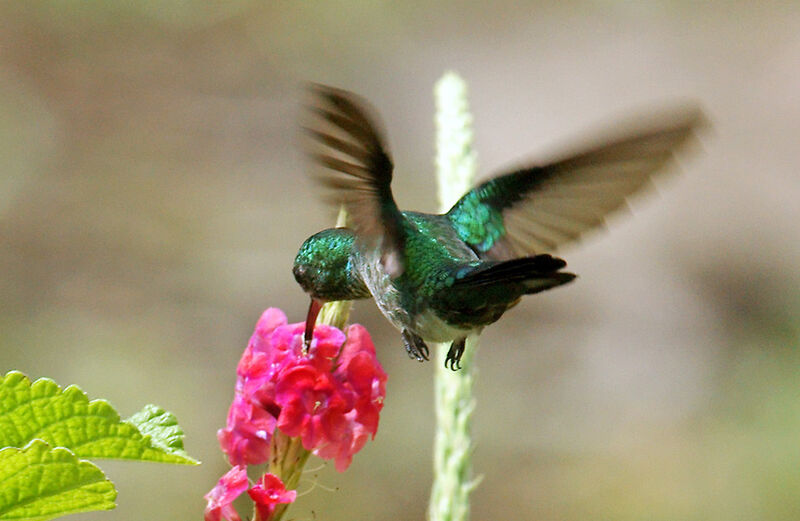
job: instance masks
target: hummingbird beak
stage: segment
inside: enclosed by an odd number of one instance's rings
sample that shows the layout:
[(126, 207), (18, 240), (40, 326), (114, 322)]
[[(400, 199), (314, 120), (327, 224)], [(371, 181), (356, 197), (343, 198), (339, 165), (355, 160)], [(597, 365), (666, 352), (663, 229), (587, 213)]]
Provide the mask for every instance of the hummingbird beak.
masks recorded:
[(307, 352), (310, 346), (311, 341), (313, 337), (313, 330), (319, 313), (324, 303), (324, 301), (312, 297), (308, 311), (305, 325), (304, 340), (304, 350)]

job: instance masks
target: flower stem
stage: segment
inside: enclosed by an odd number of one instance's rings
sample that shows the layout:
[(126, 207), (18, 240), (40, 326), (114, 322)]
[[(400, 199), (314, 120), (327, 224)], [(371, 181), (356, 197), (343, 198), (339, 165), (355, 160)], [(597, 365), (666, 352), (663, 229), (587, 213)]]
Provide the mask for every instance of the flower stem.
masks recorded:
[[(300, 437), (291, 438), (287, 436), (277, 428), (273, 435), (271, 443), (271, 451), (272, 457), (269, 464), (268, 472), (278, 476), (284, 483), (287, 490), (297, 490), (304, 466), (311, 452), (303, 448)], [(276, 505), (274, 512), (270, 517), (270, 521), (277, 521), (281, 519), (289, 505), (281, 503)], [(256, 512), (255, 521), (261, 521)]]
[[(449, 344), (436, 344), (434, 389), (437, 424), (434, 446), (434, 479), (427, 518), (431, 521), (467, 521), (470, 513), (469, 495), (478, 483), (472, 478), (471, 457), (473, 448), (471, 438), (471, 424), (474, 407), (473, 388), (475, 372), (474, 360), (477, 349), (477, 336), (469, 336), (459, 371), (450, 371), (444, 364)], [(466, 83), (456, 74), (448, 71), (435, 86), (437, 137), (437, 154), (436, 159), (440, 209), (444, 213), (472, 186), (476, 168), (476, 155), (472, 148), (472, 118), (468, 109)]]

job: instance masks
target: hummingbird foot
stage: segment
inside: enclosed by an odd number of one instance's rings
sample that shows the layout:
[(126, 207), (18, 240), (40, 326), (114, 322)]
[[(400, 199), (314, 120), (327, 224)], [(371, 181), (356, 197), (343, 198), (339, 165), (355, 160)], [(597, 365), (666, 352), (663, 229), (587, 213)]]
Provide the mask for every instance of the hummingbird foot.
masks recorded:
[(455, 340), (451, 345), (446, 356), (445, 364), (444, 365), (454, 371), (461, 369), (461, 359), (465, 349), (466, 337)]
[(402, 332), (402, 338), (407, 352), (410, 358), (415, 359), (420, 362), (429, 360), (429, 349), (422, 338), (405, 328)]

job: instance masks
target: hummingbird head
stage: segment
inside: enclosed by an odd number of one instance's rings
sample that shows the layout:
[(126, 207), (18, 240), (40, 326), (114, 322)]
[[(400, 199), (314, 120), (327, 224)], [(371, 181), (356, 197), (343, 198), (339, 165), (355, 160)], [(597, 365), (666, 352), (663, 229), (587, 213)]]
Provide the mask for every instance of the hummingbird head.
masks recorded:
[(312, 298), (324, 301), (353, 300), (370, 297), (370, 293), (354, 266), (353, 261), (355, 235), (351, 230), (344, 228), (330, 228), (322, 231), (308, 238), (301, 247), (294, 261), (293, 272), (295, 278), (300, 285)]

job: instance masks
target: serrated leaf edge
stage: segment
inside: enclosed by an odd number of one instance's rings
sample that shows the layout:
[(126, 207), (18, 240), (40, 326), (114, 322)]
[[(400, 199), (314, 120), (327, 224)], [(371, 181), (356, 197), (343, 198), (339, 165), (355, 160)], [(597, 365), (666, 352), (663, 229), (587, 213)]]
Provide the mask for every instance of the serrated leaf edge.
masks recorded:
[[(15, 388), (22, 382), (26, 382), (31, 391), (46, 385), (55, 388), (56, 393), (34, 398), (32, 402), (41, 399), (50, 399), (58, 395), (65, 396), (75, 402), (79, 401), (87, 404), (87, 411), (105, 406), (113, 413), (107, 417), (120, 424), (126, 424), (132, 427), (141, 440), (145, 447), (168, 457), (175, 457), (178, 461), (165, 461), (153, 459), (95, 456), (87, 456), (93, 459), (111, 459), (127, 461), (147, 461), (159, 463), (166, 463), (195, 465), (200, 463), (187, 454), (184, 449), (172, 449), (162, 444), (154, 442), (151, 435), (146, 435), (142, 433), (137, 425), (127, 420), (123, 420), (117, 410), (106, 399), (99, 399), (89, 400), (88, 394), (75, 384), (71, 384), (63, 388), (51, 378), (43, 377), (31, 381), (29, 377), (20, 371), (12, 370), (5, 374), (0, 380), (0, 388), (7, 386), (8, 379), (12, 379), (9, 388)], [(39, 437), (33, 437), (25, 444), (25, 448), (37, 439), (49, 445), (51, 445)], [(155, 407), (167, 413), (173, 414), (156, 405)], [(66, 449), (74, 454), (73, 450), (68, 447), (60, 447)], [(16, 408), (3, 412), (12, 413)], [(146, 407), (153, 405), (149, 403)]]
[[(33, 518), (13, 518), (22, 521), (26, 519), (51, 519), (55, 517), (77, 513), (95, 511), (110, 510), (116, 507), (115, 499), (117, 498), (118, 492), (112, 481), (108, 478), (103, 470), (92, 462), (88, 460), (80, 458), (72, 451), (68, 448), (59, 446), (53, 447), (45, 441), (38, 438), (34, 438), (21, 448), (17, 447), (6, 447), (0, 448), (0, 454), (9, 451), (20, 453), (26, 453), (37, 449), (41, 454), (48, 452), (53, 455), (66, 454), (79, 466), (83, 465), (93, 467), (102, 476), (102, 480), (86, 483), (80, 485), (68, 487), (58, 492), (60, 494), (74, 490), (78, 490), (85, 486), (105, 482), (111, 485), (112, 496), (107, 498), (110, 503), (103, 506), (90, 508), (66, 511), (62, 513), (56, 513), (52, 515), (47, 514)], [(30, 499), (14, 505), (14, 509), (39, 501), (44, 501), (49, 496), (35, 496)], [(0, 512), (0, 517), (4, 514)]]

